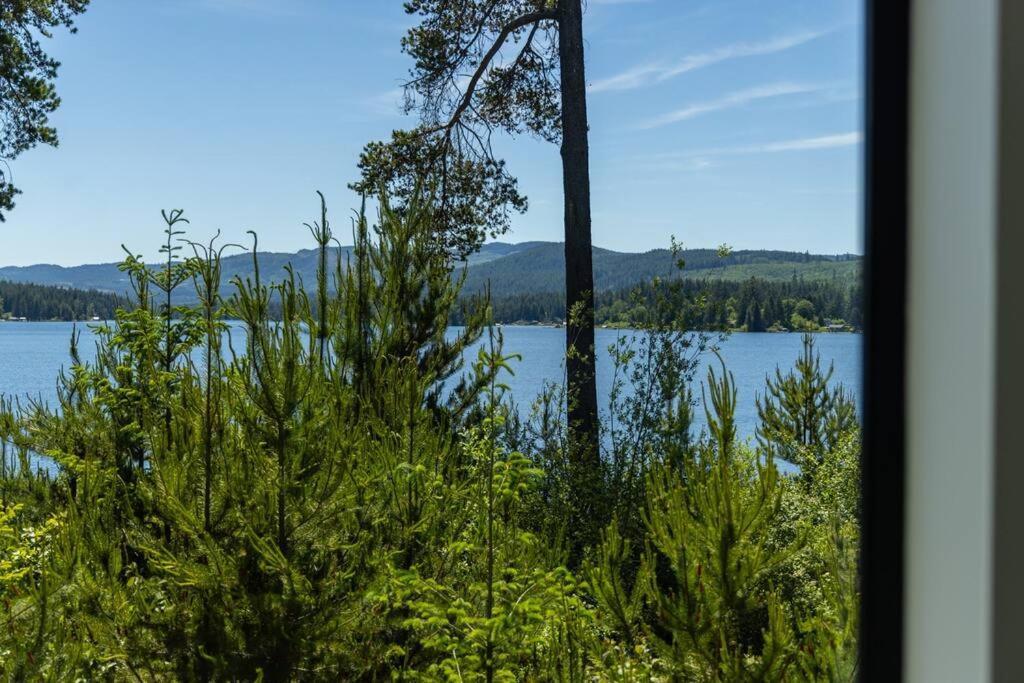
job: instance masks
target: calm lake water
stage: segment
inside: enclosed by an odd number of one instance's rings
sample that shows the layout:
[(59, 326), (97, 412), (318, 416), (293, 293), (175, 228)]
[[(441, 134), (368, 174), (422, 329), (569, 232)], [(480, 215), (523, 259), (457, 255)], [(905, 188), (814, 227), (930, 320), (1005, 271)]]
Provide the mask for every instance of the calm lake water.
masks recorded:
[[(55, 397), (56, 377), (61, 368), (68, 366), (68, 347), (72, 323), (28, 323), (0, 322), (0, 395), (40, 398), (49, 402)], [(720, 353), (735, 378), (738, 393), (737, 426), (742, 436), (750, 438), (754, 433), (757, 418), (755, 396), (764, 392), (765, 376), (779, 366), (785, 371), (793, 365), (801, 350), (801, 334), (741, 333), (731, 335), (721, 344)], [(564, 330), (555, 328), (506, 326), (502, 328), (506, 353), (519, 353), (523, 359), (513, 364), (516, 375), (504, 378), (516, 402), (526, 409), (546, 380), (561, 383), (563, 376)], [(842, 383), (859, 402), (861, 366), (861, 336), (856, 334), (817, 334), (817, 346), (824, 367), (833, 362), (835, 370), (832, 381)], [(598, 329), (596, 333), (598, 353), (598, 388), (602, 405), (606, 405), (612, 381), (612, 370), (607, 348), (619, 335), (631, 333), (625, 331)], [(80, 346), (83, 357), (89, 357), (93, 348), (93, 336), (88, 327), (78, 326), (82, 331)], [(715, 358), (705, 353), (697, 378), (704, 381), (708, 363)], [(698, 424), (703, 421), (703, 411), (697, 406)], [(700, 400), (700, 389), (694, 386), (694, 395)]]

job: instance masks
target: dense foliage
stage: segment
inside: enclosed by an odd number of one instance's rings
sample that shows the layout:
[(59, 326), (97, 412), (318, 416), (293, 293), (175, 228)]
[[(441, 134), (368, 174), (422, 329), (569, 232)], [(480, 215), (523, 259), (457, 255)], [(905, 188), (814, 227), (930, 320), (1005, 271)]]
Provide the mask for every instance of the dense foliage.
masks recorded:
[[(676, 259), (682, 257), (688, 277), (710, 280), (725, 280), (741, 282), (753, 278), (770, 281), (791, 281), (794, 277), (808, 281), (833, 281), (849, 286), (859, 281), (861, 258), (844, 255), (812, 255), (795, 252), (760, 250), (733, 251), (721, 256), (713, 249), (683, 249), (676, 255), (669, 249), (657, 249), (641, 253), (630, 253), (594, 248), (593, 257), (595, 291), (598, 295), (608, 290), (620, 290), (676, 273)], [(494, 259), (470, 268), (465, 287), (468, 292), (480, 291), (488, 285), (496, 297), (524, 294), (564, 292), (565, 283), (564, 245), (559, 243), (541, 243), (518, 251), (503, 258)]]
[(7, 318), (25, 318), (29, 320), (90, 320), (95, 317), (102, 319), (112, 319), (116, 309), (126, 303), (123, 299), (109, 293), (31, 284), (13, 283), (0, 280), (0, 320)]
[[(432, 203), (414, 200), (395, 212), (384, 199), (375, 228), (359, 216), (350, 266), (329, 268), (325, 250), (334, 237), (325, 208), (310, 226), (324, 265), (305, 289), (290, 272), (272, 285), (254, 257), (252, 273), (222, 302), (217, 244), (193, 245), (190, 259), (174, 248), (181, 213), (166, 213), (168, 244), (163, 267), (151, 268), (133, 256), (122, 265), (136, 292), (135, 305), (101, 330), (96, 360), (85, 360), (71, 339), (72, 367), (61, 379), (58, 406), (0, 404), (0, 620), (0, 669), (11, 680), (730, 680), (851, 680), (856, 670), (857, 426), (802, 443), (781, 418), (756, 442), (741, 442), (734, 427), (736, 388), (724, 367), (699, 384), (693, 375), (698, 355), (713, 350), (716, 337), (687, 332), (688, 314), (680, 316), (681, 279), (658, 289), (643, 330), (616, 343), (614, 390), (605, 414), (601, 464), (582, 479), (565, 453), (564, 388), (547, 387), (527, 414), (509, 408), (500, 379), (518, 361), (504, 353), (485, 297), (464, 303), (466, 327), (453, 336), (446, 323), (461, 299), (448, 256), (435, 249)], [(782, 475), (766, 442), (778, 438), (794, 449), (787, 457), (816, 465), (797, 476)], [(823, 414), (815, 381), (803, 416), (823, 431), (842, 395)], [(201, 296), (196, 307), (168, 306), (167, 294), (188, 280)], [(765, 409), (781, 414), (791, 386), (782, 373)], [(580, 510), (598, 533), (565, 527), (571, 509)], [(702, 405), (708, 432), (693, 434), (691, 416)], [(231, 334), (224, 321), (228, 314), (243, 321), (244, 334)], [(38, 470), (40, 453), (53, 467)]]
[[(688, 322), (692, 328), (707, 330), (741, 330), (759, 332), (772, 330), (817, 331), (831, 324), (846, 329), (860, 329), (862, 325), (863, 292), (860, 284), (849, 284), (840, 280), (806, 280), (794, 277), (783, 281), (772, 281), (756, 278), (740, 281), (695, 278), (688, 275), (681, 285), (685, 299), (691, 307), (699, 306), (699, 312)], [(656, 278), (638, 286), (597, 292), (596, 297), (596, 324), (616, 327), (642, 326), (656, 298), (669, 278)], [(564, 296), (557, 292), (495, 296), (492, 301), (495, 322), (503, 323), (548, 323), (564, 321)]]
[(61, 103), (54, 84), (60, 63), (45, 53), (41, 39), (51, 37), (54, 28), (66, 28), (74, 32), (73, 20), (87, 7), (89, 0), (4, 0), (0, 5), (0, 223), (5, 220), (4, 212), (14, 208), (14, 197), (19, 191), (12, 183), (7, 162), (38, 144), (57, 146), (57, 130), (50, 124), (49, 117)]

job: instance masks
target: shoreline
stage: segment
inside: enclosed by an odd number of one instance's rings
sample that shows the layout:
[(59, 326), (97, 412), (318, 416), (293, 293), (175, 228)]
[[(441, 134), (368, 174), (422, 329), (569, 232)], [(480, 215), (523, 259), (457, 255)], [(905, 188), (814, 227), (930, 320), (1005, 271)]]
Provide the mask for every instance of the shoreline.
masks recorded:
[[(863, 330), (852, 329), (842, 330), (833, 330), (822, 329), (818, 330), (768, 330), (761, 332), (752, 332), (744, 330), (731, 330), (723, 332), (728, 335), (747, 334), (783, 335), (788, 334), (849, 334), (858, 335), (863, 334)], [(100, 325), (113, 322), (113, 320), (44, 320), (0, 319), (0, 330), (6, 324), (29, 324), (33, 325), (48, 324), (67, 324)], [(495, 327), (499, 329), (509, 328), (524, 329), (541, 329), (564, 330), (564, 325), (544, 323), (529, 324), (503, 323), (496, 323)], [(595, 325), (595, 331), (601, 330), (631, 332), (643, 331), (635, 327), (622, 326)], [(686, 332), (705, 332), (714, 333), (720, 331), (712, 330), (693, 329)], [(226, 320), (227, 324), (241, 322), (236, 320)], [(462, 325), (449, 325), (450, 328), (462, 328)]]

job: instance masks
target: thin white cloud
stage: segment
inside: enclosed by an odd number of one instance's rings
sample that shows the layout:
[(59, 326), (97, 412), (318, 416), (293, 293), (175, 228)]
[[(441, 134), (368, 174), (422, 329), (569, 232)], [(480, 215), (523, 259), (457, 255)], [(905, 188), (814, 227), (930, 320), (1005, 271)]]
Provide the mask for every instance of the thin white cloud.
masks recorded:
[(363, 98), (361, 102), (364, 107), (369, 111), (377, 115), (398, 117), (403, 115), (404, 92), (403, 88), (396, 88)]
[(593, 93), (608, 91), (627, 90), (638, 88), (657, 80), (658, 74), (662, 73), (665, 67), (660, 64), (647, 64), (633, 67), (616, 75), (592, 82), (588, 87), (588, 92)]
[(698, 156), (677, 161), (671, 163), (672, 170), (679, 171), (690, 171), (694, 172), (703, 170), (713, 166), (714, 162), (710, 158)]
[(814, 137), (795, 139), (745, 147), (737, 147), (730, 150), (725, 150), (719, 153), (742, 154), (773, 153), (779, 152), (813, 150), (836, 148), (859, 145), (864, 138), (859, 130), (845, 133)]
[(743, 155), (815, 150), (837, 148), (859, 145), (864, 140), (861, 131), (851, 131), (849, 132), (820, 136), (791, 139), (766, 143), (705, 149), (673, 156), (682, 156), (688, 158), (702, 158), (729, 155)]
[(820, 150), (850, 147), (860, 145), (864, 139), (860, 130), (836, 134), (784, 140), (758, 144), (701, 149), (692, 151), (657, 154), (646, 158), (652, 162), (652, 168), (676, 170), (699, 170), (715, 165), (718, 158), (725, 156), (769, 154), (777, 153)]
[(693, 54), (673, 63), (657, 62), (638, 65), (612, 76), (594, 81), (589, 87), (590, 92), (629, 90), (664, 81), (688, 72), (733, 59), (771, 54), (781, 52), (809, 42), (829, 33), (834, 29), (795, 33), (762, 42), (750, 43), (736, 43), (703, 53)]
[(811, 84), (789, 83), (785, 82), (765, 85), (734, 92), (717, 99), (694, 103), (682, 108), (642, 122), (636, 126), (641, 129), (655, 128), (694, 118), (701, 115), (713, 112), (738, 107), (759, 100), (791, 95), (817, 92), (822, 90), (824, 86)]

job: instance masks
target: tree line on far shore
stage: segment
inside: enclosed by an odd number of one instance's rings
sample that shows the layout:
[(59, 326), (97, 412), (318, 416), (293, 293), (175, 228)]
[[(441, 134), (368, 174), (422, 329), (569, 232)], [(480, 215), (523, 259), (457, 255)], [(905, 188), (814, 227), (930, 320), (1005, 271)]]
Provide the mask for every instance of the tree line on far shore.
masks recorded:
[[(819, 331), (831, 325), (848, 330), (860, 330), (862, 323), (862, 286), (841, 281), (809, 281), (797, 278), (783, 282), (754, 278), (741, 282), (724, 280), (657, 278), (633, 287), (598, 292), (595, 296), (595, 320), (598, 325), (612, 327), (642, 327), (647, 323), (658, 297), (670, 286), (679, 288), (680, 308), (674, 313), (683, 317), (690, 329), (713, 331)], [(117, 308), (130, 305), (130, 301), (110, 293), (32, 284), (0, 281), (0, 319), (55, 320), (70, 321), (112, 318)], [(559, 323), (564, 321), (564, 292), (541, 292), (492, 297), (494, 321), (502, 324)], [(466, 317), (464, 305), (454, 309), (450, 321), (453, 325), (465, 325)], [(281, 316), (278, 307), (272, 303), (270, 312), (273, 317)], [(463, 297), (463, 304), (468, 303), (471, 297)]]
[(124, 306), (127, 301), (111, 293), (25, 283), (17, 283), (0, 281), (0, 320), (25, 318), (34, 321), (60, 320), (65, 321), (90, 320), (97, 318), (102, 320), (111, 319), (119, 306)]
[[(808, 281), (795, 277), (787, 282), (752, 278), (742, 282), (710, 279), (653, 279), (638, 286), (597, 292), (595, 296), (595, 321), (597, 325), (612, 327), (643, 327), (656, 307), (654, 303), (670, 285), (680, 290), (682, 306), (673, 314), (683, 317), (690, 329), (761, 332), (770, 331), (820, 331), (828, 328), (857, 331), (862, 328), (863, 288), (860, 283), (851, 284), (842, 280)], [(560, 292), (535, 292), (496, 297), (492, 300), (495, 321), (503, 324), (560, 323), (565, 319), (564, 294)], [(462, 313), (457, 310), (453, 316), (452, 324), (463, 324)]]

